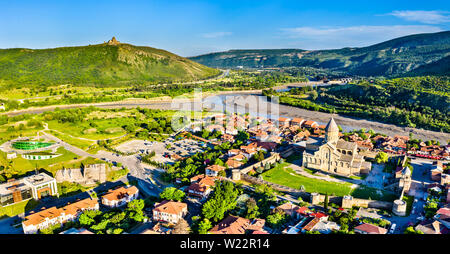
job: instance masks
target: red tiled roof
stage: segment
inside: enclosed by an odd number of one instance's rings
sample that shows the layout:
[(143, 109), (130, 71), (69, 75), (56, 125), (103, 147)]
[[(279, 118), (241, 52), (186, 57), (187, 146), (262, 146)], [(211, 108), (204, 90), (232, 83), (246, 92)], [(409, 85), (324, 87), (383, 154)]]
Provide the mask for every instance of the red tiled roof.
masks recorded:
[(125, 196), (130, 196), (135, 194), (139, 191), (138, 190), (136, 186), (131, 186), (127, 188), (123, 187), (121, 187), (117, 189), (113, 190), (109, 190), (107, 194), (103, 195), (102, 198), (112, 201), (113, 200), (119, 200), (123, 198)]
[(361, 225), (360, 225), (356, 227), (355, 226), (355, 230), (359, 230), (365, 232), (366, 232), (369, 234), (385, 234), (387, 233), (387, 229), (382, 228), (371, 224), (366, 223)]
[(156, 203), (155, 206), (154, 211), (161, 212), (178, 215), (184, 210), (187, 209), (187, 205), (186, 203), (171, 201), (165, 200), (160, 203)]
[(218, 165), (211, 165), (207, 167), (206, 168), (206, 169), (218, 172), (226, 169), (225, 168), (225, 167)]

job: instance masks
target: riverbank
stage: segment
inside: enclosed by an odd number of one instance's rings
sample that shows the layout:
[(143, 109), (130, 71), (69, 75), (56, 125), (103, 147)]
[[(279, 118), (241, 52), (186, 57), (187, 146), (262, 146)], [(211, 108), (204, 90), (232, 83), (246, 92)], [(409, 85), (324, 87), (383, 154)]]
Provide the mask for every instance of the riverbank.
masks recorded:
[[(359, 129), (364, 128), (367, 130), (372, 129), (377, 132), (392, 136), (396, 135), (409, 136), (409, 132), (413, 134), (414, 138), (418, 138), (424, 140), (437, 140), (445, 145), (450, 139), (450, 134), (426, 130), (393, 125), (380, 122), (321, 112), (313, 111), (286, 105), (278, 105), (279, 113), (280, 116), (292, 118), (297, 117), (315, 121), (321, 124), (326, 124), (332, 116), (337, 123), (346, 129)], [(122, 101), (101, 103), (61, 105), (56, 105), (37, 108), (31, 108), (2, 113), (11, 116), (26, 114), (38, 114), (48, 111), (52, 111), (56, 108), (65, 109), (87, 107), (92, 106), (102, 108), (119, 108), (123, 107), (128, 108), (138, 107), (165, 110), (173, 110), (188, 109), (192, 108), (194, 98), (174, 99), (167, 97), (152, 98), (147, 100), (145, 99), (127, 99)], [(245, 90), (241, 91), (231, 91), (209, 92), (202, 93), (203, 102), (213, 97), (217, 99), (213, 103), (222, 103), (224, 107), (237, 108), (239, 112), (257, 112), (262, 108), (271, 108), (271, 105), (257, 105), (261, 103), (248, 104), (248, 101), (255, 101), (267, 103), (272, 103), (261, 99), (262, 90)], [(274, 89), (283, 89), (294, 86), (299, 86), (312, 85), (309, 83), (295, 83), (274, 87)], [(228, 96), (233, 97), (243, 97), (239, 100), (223, 100), (223, 98)]]

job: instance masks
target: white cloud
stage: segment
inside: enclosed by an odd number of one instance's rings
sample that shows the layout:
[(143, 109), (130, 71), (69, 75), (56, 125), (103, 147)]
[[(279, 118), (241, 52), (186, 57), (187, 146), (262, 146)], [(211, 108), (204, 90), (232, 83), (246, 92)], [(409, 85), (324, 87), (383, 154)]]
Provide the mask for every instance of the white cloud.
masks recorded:
[(210, 33), (206, 33), (201, 35), (202, 37), (207, 38), (217, 38), (231, 35), (233, 33), (229, 32), (212, 32)]
[(445, 11), (418, 11), (405, 10), (401, 11), (394, 11), (386, 15), (390, 15), (409, 21), (415, 21), (427, 24), (437, 24), (450, 22), (450, 17), (449, 12)]
[(291, 40), (291, 45), (306, 49), (316, 49), (350, 47), (358, 47), (371, 45), (395, 38), (413, 34), (424, 33), (429, 33), (443, 31), (439, 27), (427, 25), (396, 25), (394, 26), (361, 26), (339, 27), (305, 27), (287, 28), (281, 29), (286, 38)]

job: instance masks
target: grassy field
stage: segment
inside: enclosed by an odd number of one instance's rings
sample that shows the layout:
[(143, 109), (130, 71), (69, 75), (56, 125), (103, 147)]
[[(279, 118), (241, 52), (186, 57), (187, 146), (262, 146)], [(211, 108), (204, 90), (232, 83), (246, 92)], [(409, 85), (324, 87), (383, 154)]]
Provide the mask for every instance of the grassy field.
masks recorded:
[(127, 116), (123, 118), (107, 119), (97, 120), (93, 121), (96, 126), (94, 127), (90, 126), (88, 122), (79, 123), (75, 124), (66, 122), (67, 123), (60, 123), (57, 121), (48, 121), (49, 129), (57, 130), (74, 137), (82, 137), (87, 139), (96, 140), (115, 138), (120, 136), (126, 134), (126, 131), (120, 127), (125, 125), (131, 122), (134, 122), (134, 118), (130, 120)]
[(352, 184), (344, 184), (325, 181), (311, 178), (295, 174), (294, 170), (286, 167), (290, 164), (288, 163), (283, 163), (278, 165), (274, 168), (263, 173), (263, 179), (267, 181), (287, 186), (293, 188), (300, 189), (301, 186), (304, 186), (306, 192), (316, 192), (324, 194), (327, 193), (330, 195), (342, 196), (350, 194), (352, 190), (350, 186)]
[(127, 169), (122, 169), (118, 170), (114, 170), (116, 171), (110, 170), (107, 175), (107, 180), (110, 181), (115, 181), (128, 174), (129, 170)]
[(276, 167), (263, 173), (262, 175), (264, 180), (293, 188), (299, 189), (303, 186), (306, 192), (315, 192), (323, 194), (327, 194), (337, 196), (351, 195), (356, 198), (388, 201), (392, 201), (396, 198), (395, 194), (385, 191), (361, 185), (358, 187), (353, 189), (351, 188), (352, 184), (348, 183), (344, 183), (328, 182), (328, 181), (311, 178), (296, 174), (292, 169), (288, 167), (290, 163), (284, 163), (276, 165)]
[(20, 214), (33, 209), (33, 208), (37, 206), (38, 202), (33, 199), (32, 199), (25, 201), (11, 205), (4, 207), (0, 207), (0, 219), (6, 217), (12, 217)]
[(89, 190), (91, 188), (83, 186), (77, 183), (66, 182), (62, 182), (57, 184), (58, 190), (59, 195), (60, 193), (60, 197), (63, 197), (75, 195), (82, 192)]
[(88, 149), (91, 145), (95, 144), (95, 142), (72, 137), (66, 134), (62, 134), (62, 133), (50, 130), (49, 133), (58, 138), (69, 144), (77, 147), (84, 150)]
[(40, 169), (44, 169), (53, 174), (55, 174), (57, 170), (64, 168), (79, 168), (83, 164), (90, 164), (102, 162), (99, 160), (94, 158), (88, 157), (80, 157), (72, 152), (68, 151), (62, 147), (57, 149), (57, 154), (61, 154), (61, 155), (52, 159), (40, 160), (29, 160), (25, 159), (20, 156), (12, 160), (11, 168), (8, 169), (7, 172), (12, 175), (20, 176), (25, 174), (29, 171), (31, 171), (37, 168)]

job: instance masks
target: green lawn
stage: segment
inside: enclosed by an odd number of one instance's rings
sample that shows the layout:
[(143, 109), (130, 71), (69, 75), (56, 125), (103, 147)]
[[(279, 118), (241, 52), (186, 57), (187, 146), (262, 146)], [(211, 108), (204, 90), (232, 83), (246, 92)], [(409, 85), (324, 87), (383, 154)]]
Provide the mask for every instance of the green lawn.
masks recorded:
[(14, 159), (12, 161), (12, 167), (20, 176), (28, 171), (33, 170), (36, 168), (45, 168), (45, 169), (49, 168), (49, 165), (61, 163), (67, 161), (73, 160), (75, 158), (80, 157), (75, 154), (71, 152), (68, 151), (62, 147), (59, 147), (56, 153), (61, 155), (57, 157), (51, 159), (41, 160), (28, 160), (23, 158), (19, 155)]
[(66, 182), (62, 182), (57, 184), (58, 190), (59, 195), (60, 193), (60, 197), (70, 196), (75, 195), (79, 193), (84, 192), (91, 188), (83, 186), (77, 183)]
[(37, 206), (38, 202), (33, 199), (32, 199), (25, 201), (4, 207), (0, 207), (0, 218), (7, 217), (12, 217), (30, 210)]
[[(67, 122), (65, 123), (61, 123), (57, 121), (49, 121), (48, 123), (50, 129), (57, 130), (73, 136), (74, 137), (81, 137), (94, 140), (99, 140), (113, 138), (126, 134), (126, 131), (120, 127), (127, 124), (132, 123), (136, 121), (133, 117), (120, 117), (119, 118), (91, 120), (76, 124)], [(94, 123), (95, 127), (90, 126), (89, 123)]]
[(115, 181), (128, 174), (129, 170), (125, 168), (126, 169), (115, 170), (117, 171), (110, 170), (107, 175), (107, 180), (110, 181)]
[(288, 167), (290, 163), (283, 163), (278, 165), (274, 168), (263, 173), (262, 175), (264, 180), (293, 188), (299, 189), (303, 185), (306, 192), (315, 192), (323, 194), (329, 193), (329, 195), (340, 196), (351, 195), (356, 198), (389, 201), (395, 200), (396, 196), (395, 194), (385, 191), (361, 185), (353, 190), (350, 183), (342, 183), (328, 182), (328, 181), (311, 178), (296, 174), (292, 169)]
[(95, 142), (71, 137), (71, 136), (50, 130), (49, 132), (56, 137), (71, 145), (72, 145), (84, 150), (88, 149), (91, 145), (95, 144)]
[(351, 184), (337, 183), (321, 180), (310, 178), (296, 174), (293, 170), (287, 167), (290, 163), (283, 163), (278, 165), (274, 168), (263, 173), (262, 175), (264, 180), (293, 188), (299, 189), (303, 185), (306, 192), (315, 192), (323, 194), (327, 193), (330, 195), (342, 196), (351, 194)]
[(101, 162), (100, 160), (90, 157), (81, 157), (67, 150), (62, 147), (57, 149), (57, 154), (62, 154), (59, 156), (51, 159), (41, 160), (29, 160), (25, 159), (20, 156), (12, 160), (12, 166), (9, 173), (13, 175), (18, 175), (18, 176), (26, 174), (26, 172), (34, 170), (37, 168), (40, 169), (42, 168), (54, 174), (58, 170), (65, 168), (79, 168), (83, 162), (83, 164), (92, 164)]

